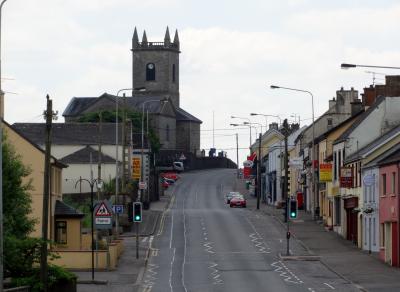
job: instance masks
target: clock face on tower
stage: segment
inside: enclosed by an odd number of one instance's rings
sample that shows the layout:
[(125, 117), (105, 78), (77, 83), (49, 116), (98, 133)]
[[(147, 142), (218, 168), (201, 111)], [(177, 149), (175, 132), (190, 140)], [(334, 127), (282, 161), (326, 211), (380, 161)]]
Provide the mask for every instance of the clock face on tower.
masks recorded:
[(152, 63), (150, 63), (147, 65), (148, 69), (152, 70), (154, 68), (154, 64)]

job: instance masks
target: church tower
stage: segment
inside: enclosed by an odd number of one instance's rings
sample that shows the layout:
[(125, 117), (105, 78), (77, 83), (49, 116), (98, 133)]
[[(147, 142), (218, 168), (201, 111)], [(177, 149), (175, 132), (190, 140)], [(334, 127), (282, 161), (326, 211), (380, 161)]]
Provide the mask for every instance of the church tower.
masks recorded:
[(148, 42), (145, 30), (140, 43), (137, 31), (135, 26), (132, 42), (132, 88), (145, 87), (146, 89), (145, 95), (154, 96), (162, 96), (169, 97), (177, 108), (180, 106), (179, 101), (179, 64), (180, 44), (177, 29), (172, 42), (171, 40), (168, 26), (167, 28), (163, 42)]

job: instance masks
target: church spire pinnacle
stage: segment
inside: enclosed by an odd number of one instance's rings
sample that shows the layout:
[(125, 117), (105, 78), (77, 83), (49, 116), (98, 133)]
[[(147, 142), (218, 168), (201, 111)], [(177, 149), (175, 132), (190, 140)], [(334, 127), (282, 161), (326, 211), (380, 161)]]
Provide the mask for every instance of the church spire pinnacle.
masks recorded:
[(139, 45), (139, 40), (137, 30), (135, 25), (134, 32), (132, 39), (132, 48), (137, 48)]
[(146, 31), (144, 30), (142, 38), (142, 45), (147, 46), (148, 43), (147, 38)]
[(167, 26), (165, 35), (164, 39), (164, 43), (167, 47), (168, 46), (171, 44), (171, 40), (169, 31), (169, 27)]
[(178, 48), (179, 49), (180, 44), (179, 40), (178, 31), (176, 28), (173, 44), (174, 43)]

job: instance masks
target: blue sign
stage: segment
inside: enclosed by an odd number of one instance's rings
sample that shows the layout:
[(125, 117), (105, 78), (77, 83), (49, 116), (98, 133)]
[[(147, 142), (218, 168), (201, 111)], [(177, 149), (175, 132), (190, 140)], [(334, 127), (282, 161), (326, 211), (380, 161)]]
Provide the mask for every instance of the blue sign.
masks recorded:
[(122, 205), (113, 205), (112, 208), (114, 213), (117, 214), (123, 214), (124, 210), (124, 206)]

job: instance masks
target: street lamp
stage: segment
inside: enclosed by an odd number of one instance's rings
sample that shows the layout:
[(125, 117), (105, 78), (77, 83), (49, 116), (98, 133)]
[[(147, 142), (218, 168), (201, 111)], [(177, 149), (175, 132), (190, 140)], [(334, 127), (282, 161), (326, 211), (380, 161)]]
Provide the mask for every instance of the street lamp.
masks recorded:
[[(140, 179), (142, 183), (143, 181), (143, 167), (144, 149), (144, 114), (145, 104), (153, 102), (161, 102), (163, 105), (167, 103), (169, 99), (165, 98), (163, 99), (157, 99), (145, 101), (142, 104), (142, 110), (141, 129), (141, 177)], [(139, 201), (141, 201), (143, 196), (143, 189), (141, 189)], [(146, 201), (148, 204), (149, 199), (147, 196)]]
[[(232, 119), (240, 119), (247, 120), (248, 122), (252, 122), (251, 121), (250, 119), (245, 117), (231, 116)], [(250, 146), (251, 144), (252, 139), (251, 135), (252, 137), (251, 132), (251, 127), (250, 129)]]
[[(117, 201), (119, 190), (119, 170), (118, 172), (119, 164), (119, 151), (118, 130), (118, 98), (120, 93), (124, 91), (132, 91), (132, 93), (141, 91), (145, 91), (147, 89), (144, 87), (140, 87), (136, 88), (125, 88), (118, 90), (116, 96), (115, 100), (116, 106), (115, 120), (116, 130), (116, 143), (115, 141), (116, 148), (116, 152), (115, 173), (115, 203), (118, 203), (118, 199)], [(118, 237), (119, 233), (119, 225), (118, 214), (116, 214), (116, 234)], [(125, 93), (123, 96), (125, 97)]]
[(311, 96), (312, 116), (312, 145), (311, 152), (312, 150), (311, 160), (311, 164), (312, 174), (311, 172), (312, 186), (311, 190), (313, 199), (312, 202), (312, 210), (311, 210), (314, 216), (315, 209), (314, 211), (314, 201), (315, 203), (317, 197), (315, 194), (315, 182), (314, 161), (314, 155), (315, 157), (314, 148), (315, 133), (314, 112), (314, 98), (313, 94), (309, 91), (300, 89), (285, 87), (273, 85), (270, 86), (271, 89), (281, 89), (300, 92), (306, 93), (310, 95)]
[[(244, 125), (256, 125), (260, 126), (261, 130), (261, 133), (263, 133), (262, 128), (262, 124), (258, 123), (250, 122), (243, 122)], [(256, 131), (256, 137), (258, 137), (257, 133), (257, 129)], [(258, 128), (254, 127), (256, 129)]]
[(341, 65), (341, 69), (347, 69), (359, 67), (366, 68), (373, 68), (390, 69), (400, 69), (400, 67), (383, 66), (373, 65), (364, 65), (354, 64), (342, 63)]
[(91, 267), (92, 273), (92, 281), (94, 281), (94, 230), (94, 193), (93, 188), (94, 190), (94, 185), (96, 185), (97, 189), (101, 189), (103, 185), (103, 181), (100, 179), (93, 179), (89, 180), (87, 179), (81, 178), (76, 182), (75, 187), (76, 188), (78, 183), (82, 183), (82, 181), (83, 181), (87, 182), (90, 186), (91, 192), (91, 208), (90, 206), (91, 214), (91, 255), (92, 269)]
[[(232, 123), (229, 125), (234, 126), (245, 126), (249, 127), (250, 135), (249, 148), (251, 148), (252, 143), (251, 134), (251, 130), (252, 126), (247, 122), (242, 123), (244, 124), (240, 124)], [(254, 126), (255, 130), (257, 129)]]
[[(0, 119), (0, 291), (3, 291), (3, 265), (4, 261), (3, 256), (3, 244), (4, 240), (3, 221), (3, 183), (2, 179), (3, 173), (2, 162), (3, 164), (2, 157), (2, 137), (3, 133), (2, 128), (2, 122), (3, 116), (1, 116)], [(0, 5), (0, 99), (2, 99), (2, 107), (4, 104), (4, 93), (2, 89), (1, 82), (2, 75), (1, 74), (1, 16), (2, 8), (4, 4), (7, 0), (3, 0)], [(2, 113), (4, 112), (4, 108), (0, 109)]]
[(266, 130), (268, 130), (268, 126), (267, 117), (275, 117), (279, 119), (279, 124), (282, 124), (280, 116), (276, 115), (264, 114), (254, 113), (250, 113), (251, 116), (264, 116), (266, 121)]

